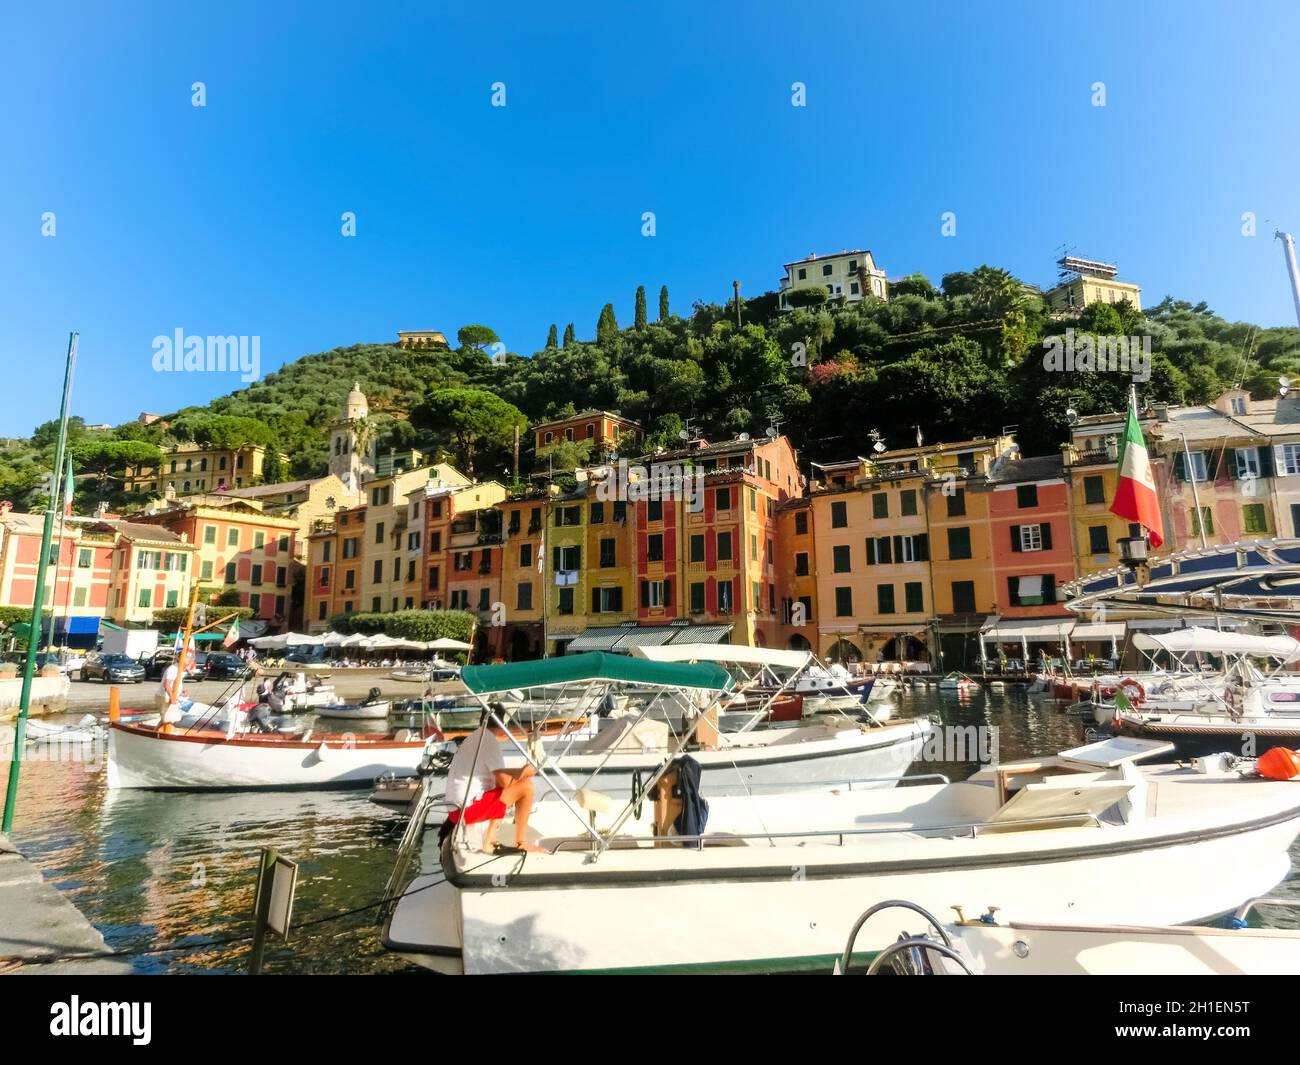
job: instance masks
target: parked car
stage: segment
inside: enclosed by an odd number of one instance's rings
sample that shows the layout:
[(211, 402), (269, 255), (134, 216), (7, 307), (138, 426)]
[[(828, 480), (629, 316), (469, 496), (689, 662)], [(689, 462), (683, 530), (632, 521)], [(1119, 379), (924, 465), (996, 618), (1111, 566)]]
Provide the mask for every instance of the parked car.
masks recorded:
[(86, 680), (99, 680), (109, 683), (142, 683), (146, 678), (145, 668), (139, 663), (125, 655), (96, 653), (88, 656), (81, 665), (81, 679)]
[[(156, 651), (150, 658), (144, 660), (141, 664), (148, 679), (159, 679), (175, 659), (175, 653), (172, 648)], [(196, 661), (186, 670), (185, 679), (201, 679), (204, 675), (202, 663), (196, 657)]]
[[(57, 652), (38, 652), (35, 658), (35, 670), (38, 674), (45, 666), (54, 666), (62, 672), (71, 676), (78, 673), (84, 660), (82, 655), (70, 652), (63, 655)], [(22, 651), (8, 652), (3, 657), (4, 661), (16, 665), (20, 673), (25, 665), (26, 653)]]
[(215, 652), (207, 654), (204, 670), (204, 676), (209, 679), (223, 680), (228, 679), (240, 679), (253, 676), (255, 671), (238, 655), (226, 652)]
[(325, 648), (321, 646), (306, 646), (289, 652), (284, 657), (284, 662), (304, 665), (317, 664), (323, 661), (325, 656)]

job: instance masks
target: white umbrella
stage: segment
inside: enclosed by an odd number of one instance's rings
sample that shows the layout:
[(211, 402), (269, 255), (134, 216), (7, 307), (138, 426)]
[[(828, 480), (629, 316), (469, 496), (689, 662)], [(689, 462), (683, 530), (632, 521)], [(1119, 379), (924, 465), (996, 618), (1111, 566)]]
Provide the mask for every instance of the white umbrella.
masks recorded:
[(440, 638), (435, 640), (426, 642), (423, 646), (430, 650), (452, 650), (469, 651), (473, 648), (472, 644), (448, 638)]
[(252, 646), (258, 649), (283, 649), (287, 644), (285, 635), (272, 635), (251, 639), (247, 642)]
[(355, 633), (345, 638), (339, 646), (350, 648), (362, 648), (366, 645), (368, 638), (365, 634)]
[(331, 631), (323, 635), (322, 640), (322, 644), (327, 647), (337, 647), (345, 644), (347, 640), (346, 636), (340, 633)]

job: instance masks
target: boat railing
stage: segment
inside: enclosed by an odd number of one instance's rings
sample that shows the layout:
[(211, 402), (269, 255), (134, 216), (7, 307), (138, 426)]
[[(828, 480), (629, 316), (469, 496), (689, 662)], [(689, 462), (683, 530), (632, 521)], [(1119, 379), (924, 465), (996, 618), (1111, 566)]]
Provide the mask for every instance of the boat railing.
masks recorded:
[(1293, 909), (1300, 909), (1300, 899), (1274, 896), (1263, 896), (1249, 899), (1236, 910), (1232, 919), (1233, 927), (1245, 927), (1247, 917), (1257, 906), (1275, 906)]
[[(676, 835), (657, 837), (623, 837), (633, 842), (672, 844), (731, 845), (734, 841), (800, 839), (838, 840), (838, 846), (844, 846), (846, 837), (899, 834), (924, 834), (937, 837), (969, 835), (972, 840), (980, 835), (980, 830), (995, 829), (999, 831), (1010, 829), (1024, 830), (1091, 825), (1100, 828), (1103, 823), (1095, 813), (1079, 813), (1038, 818), (947, 824), (814, 830), (731, 832), (697, 835)], [(553, 854), (575, 846), (590, 848), (592, 839), (585, 837), (564, 837), (554, 842), (548, 850)]]

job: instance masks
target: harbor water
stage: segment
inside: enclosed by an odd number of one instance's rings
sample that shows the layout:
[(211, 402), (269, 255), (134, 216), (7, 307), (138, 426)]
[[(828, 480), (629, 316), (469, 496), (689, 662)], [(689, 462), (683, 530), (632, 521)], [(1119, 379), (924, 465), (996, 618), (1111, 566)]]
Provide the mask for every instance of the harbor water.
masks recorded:
[[(102, 932), (109, 946), (128, 955), (139, 972), (243, 971), (248, 959), (254, 886), (260, 849), (269, 845), (300, 864), (294, 928), (287, 943), (269, 943), (265, 971), (273, 973), (420, 972), (382, 949), (372, 907), (382, 893), (403, 827), (401, 811), (370, 803), (367, 789), (285, 792), (175, 793), (106, 790), (102, 763), (92, 750), (87, 758), (35, 756), (24, 763), (12, 838), (19, 848)], [(896, 717), (927, 716), (987, 738), (1002, 761), (1053, 753), (1086, 741), (1084, 724), (1050, 700), (1012, 686), (959, 698), (930, 688), (905, 689), (896, 697)], [(942, 753), (957, 757), (915, 765), (913, 772), (944, 773), (955, 780), (975, 771), (979, 750), (951, 748)], [(1258, 911), (1252, 922), (1300, 928), (1296, 911)], [(1291, 876), (1274, 893), (1300, 898), (1300, 846), (1295, 846)], [(8, 771), (8, 758), (0, 768), (0, 788)], [(6, 750), (13, 729), (3, 725)]]

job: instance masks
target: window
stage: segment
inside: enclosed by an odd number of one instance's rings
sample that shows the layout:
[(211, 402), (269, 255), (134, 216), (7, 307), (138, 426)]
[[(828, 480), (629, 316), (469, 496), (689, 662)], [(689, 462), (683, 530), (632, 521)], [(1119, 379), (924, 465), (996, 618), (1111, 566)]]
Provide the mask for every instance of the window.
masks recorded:
[(236, 563), (230, 562), (225, 565), (224, 583), (231, 584), (236, 583)]
[(1241, 478), (1260, 477), (1262, 473), (1259, 448), (1236, 448), (1234, 452), (1234, 472), (1236, 477)]
[(852, 587), (844, 587), (843, 586), (835, 588), (835, 604), (837, 617), (848, 617), (853, 615), (852, 591)]
[(431, 553), (436, 553), (441, 551), (441, 531), (431, 532), (429, 538), (429, 549)]
[(717, 582), (718, 614), (729, 614), (733, 612), (734, 606), (734, 584), (730, 579)]
[(832, 272), (832, 264), (824, 264), (822, 268), (822, 276), (831, 276)]
[(356, 569), (348, 569), (345, 573), (345, 580), (344, 585), (345, 589), (350, 590), (355, 587), (356, 575)]
[(204, 528), (204, 544), (215, 544), (216, 540), (216, 534), (217, 530), (215, 526), (211, 525), (206, 525)]
[(954, 581), (952, 587), (953, 611), (959, 614), (970, 614), (976, 611), (975, 597), (975, 587), (973, 581)]
[(1276, 472), (1280, 475), (1286, 476), (1300, 474), (1300, 443), (1278, 444), (1275, 449), (1276, 461)]
[(532, 565), (533, 561), (533, 545), (528, 543), (520, 545), (519, 552), (519, 568), (526, 568)]
[(690, 585), (690, 612), (693, 614), (701, 614), (705, 612), (705, 584), (702, 582), (692, 582)]
[(653, 562), (660, 562), (664, 560), (663, 534), (652, 534), (647, 537), (647, 560)]
[(601, 501), (590, 503), (590, 513), (589, 522), (594, 525), (604, 523), (604, 503)]
[(457, 552), (453, 554), (453, 569), (458, 572), (464, 572), (470, 570), (473, 564), (473, 552)]
[(325, 541), (322, 545), (322, 561), (327, 562), (331, 561), (331, 551), (332, 543), (329, 541)]
[(532, 607), (532, 598), (533, 586), (531, 582), (522, 582), (517, 585), (516, 594), (516, 609), (521, 610), (530, 610)]
[(1291, 513), (1293, 535), (1300, 539), (1300, 504), (1292, 504), (1290, 509)]
[(1084, 487), (1085, 503), (1092, 505), (1105, 503), (1104, 479), (1100, 476), (1086, 476), (1084, 480)]
[(260, 531), (255, 531), (253, 535), (253, 549), (262, 549), (265, 545), (265, 533)]
[(379, 545), (383, 544), (384, 540), (385, 522), (377, 522), (375, 528), (375, 543)]
[(93, 549), (83, 548), (78, 550), (78, 556), (77, 567), (82, 569), (91, 568), (93, 559)]
[(263, 567), (259, 564), (252, 565), (250, 582), (254, 585), (258, 585), (262, 584)]
[(479, 611), (485, 611), (489, 610), (491, 605), (490, 596), (490, 590), (487, 586), (480, 589), (478, 605)]
[(355, 558), (358, 553), (358, 539), (354, 537), (345, 539), (343, 543), (342, 557), (345, 559)]
[(1264, 533), (1268, 532), (1267, 510), (1263, 504), (1248, 504), (1243, 507), (1243, 528), (1245, 532)]
[(1175, 474), (1182, 480), (1193, 480), (1197, 482), (1207, 481), (1207, 453), (1202, 451), (1196, 452), (1178, 452), (1175, 456)]
[(555, 523), (557, 527), (576, 526), (581, 524), (581, 508), (578, 506), (565, 506), (557, 509), (555, 513)]
[(327, 615), (327, 603), (323, 601), (319, 603), (318, 612), (318, 620), (325, 620)]
[(152, 597), (151, 589), (143, 588), (139, 590), (138, 606), (144, 608), (151, 607)]
[(1091, 555), (1110, 554), (1109, 530), (1107, 526), (1089, 526), (1089, 547)]
[(892, 541), (890, 537), (867, 538), (866, 543), (866, 555), (868, 565), (889, 564), (893, 562)]
[(227, 535), (227, 545), (233, 547), (238, 547), (239, 543), (239, 531), (235, 528), (229, 528)]
[(626, 523), (626, 514), (627, 502), (619, 500), (614, 502), (613, 509), (613, 520), (618, 523)]
[(1008, 577), (1008, 587), (1011, 605), (1016, 606), (1035, 606), (1052, 604), (1056, 602), (1054, 574)]
[(752, 592), (751, 596), (752, 602), (752, 609), (757, 613), (761, 608), (761, 583), (756, 581), (752, 583)]
[(1191, 534), (1199, 536), (1203, 533), (1208, 536), (1214, 534), (1213, 517), (1210, 507), (1200, 507), (1198, 516), (1197, 508), (1193, 508), (1191, 512)]
[(890, 584), (877, 585), (877, 601), (878, 613), (885, 614), (891, 614), (895, 613), (895, 601), (894, 586)]
[(211, 580), (213, 576), (213, 570), (214, 564), (212, 560), (204, 560), (201, 564), (200, 580)]
[(616, 540), (613, 538), (604, 538), (600, 540), (599, 549), (599, 566), (602, 568), (610, 568), (616, 566)]
[(831, 508), (832, 528), (842, 528), (847, 527), (847, 504), (843, 501), (837, 501), (831, 503)]
[(851, 571), (850, 550), (849, 546), (835, 546), (833, 549), (833, 572), (838, 573), (846, 573)]
[(428, 583), (430, 588), (436, 590), (439, 584), (440, 578), (440, 566), (430, 566), (428, 572)]
[(581, 565), (581, 548), (575, 544), (568, 546), (557, 546), (553, 548), (552, 557), (553, 568), (557, 571), (577, 571)]
[(321, 588), (328, 588), (330, 577), (330, 569), (327, 567), (323, 567), (318, 570), (318, 583)]
[(1017, 485), (1017, 506), (1021, 509), (1025, 509), (1037, 507), (1038, 503), (1038, 496), (1037, 485)]
[(663, 507), (662, 500), (652, 499), (647, 502), (647, 521), (654, 522), (662, 521), (663, 517)]
[(166, 592), (165, 601), (165, 606), (168, 608), (177, 608), (179, 592), (173, 589)]
[(923, 586), (921, 582), (906, 582), (905, 587), (905, 608), (907, 613), (920, 613), (924, 611)]
[(808, 515), (806, 511), (797, 511), (794, 517), (795, 527), (795, 533), (799, 535), (807, 534), (808, 530)]
[(387, 486), (372, 488), (371, 495), (371, 505), (376, 507), (381, 506), (387, 506), (391, 499), (391, 487)]
[(641, 607), (646, 608), (662, 608), (668, 605), (670, 593), (670, 582), (665, 580), (644, 580), (640, 582), (641, 600)]
[(750, 487), (748, 495), (750, 512), (757, 512), (757, 507), (756, 503), (757, 497), (756, 489), (751, 488)]
[(715, 534), (716, 538), (716, 553), (718, 561), (728, 561), (732, 559), (732, 531), (720, 531)]
[(382, 560), (376, 559), (373, 564), (373, 583), (380, 583), (383, 581), (382, 566)]
[(809, 557), (807, 553), (801, 552), (796, 554), (795, 559), (795, 572), (796, 576), (809, 576)]
[(948, 549), (949, 559), (968, 559), (972, 558), (971, 549), (970, 531), (969, 527), (956, 527), (947, 529)]
[(1244, 415), (1248, 413), (1246, 399), (1241, 396), (1233, 396), (1231, 399), (1231, 407), (1233, 415)]
[(807, 272), (806, 268), (798, 268), (798, 280), (807, 280)]
[(900, 492), (900, 512), (902, 516), (915, 516), (917, 513), (917, 496), (915, 490), (905, 490)]
[(592, 613), (619, 613), (623, 611), (622, 592), (622, 587), (600, 587), (592, 589)]
[(872, 495), (872, 513), (873, 519), (881, 519), (888, 518), (889, 514), (888, 501), (888, 495), (884, 492), (877, 492)]
[(442, 512), (442, 500), (435, 500), (430, 503), (430, 509), (429, 511), (430, 517), (436, 519), (441, 518)]
[(83, 587), (79, 587), (74, 590), (73, 597), (73, 607), (84, 607), (87, 602), (87, 589)]
[(948, 517), (963, 516), (966, 514), (965, 501), (965, 492), (964, 488), (956, 488), (952, 494), (947, 496), (947, 513)]
[(715, 490), (715, 497), (716, 509), (720, 511), (726, 511), (731, 509), (731, 491), (730, 487), (722, 487)]
[(705, 559), (705, 539), (703, 534), (694, 534), (690, 536), (689, 545), (689, 561), (692, 563), (702, 563)]
[(1014, 552), (1031, 552), (1052, 549), (1051, 527), (1049, 523), (1031, 525), (1017, 526), (1011, 526), (1011, 547)]

